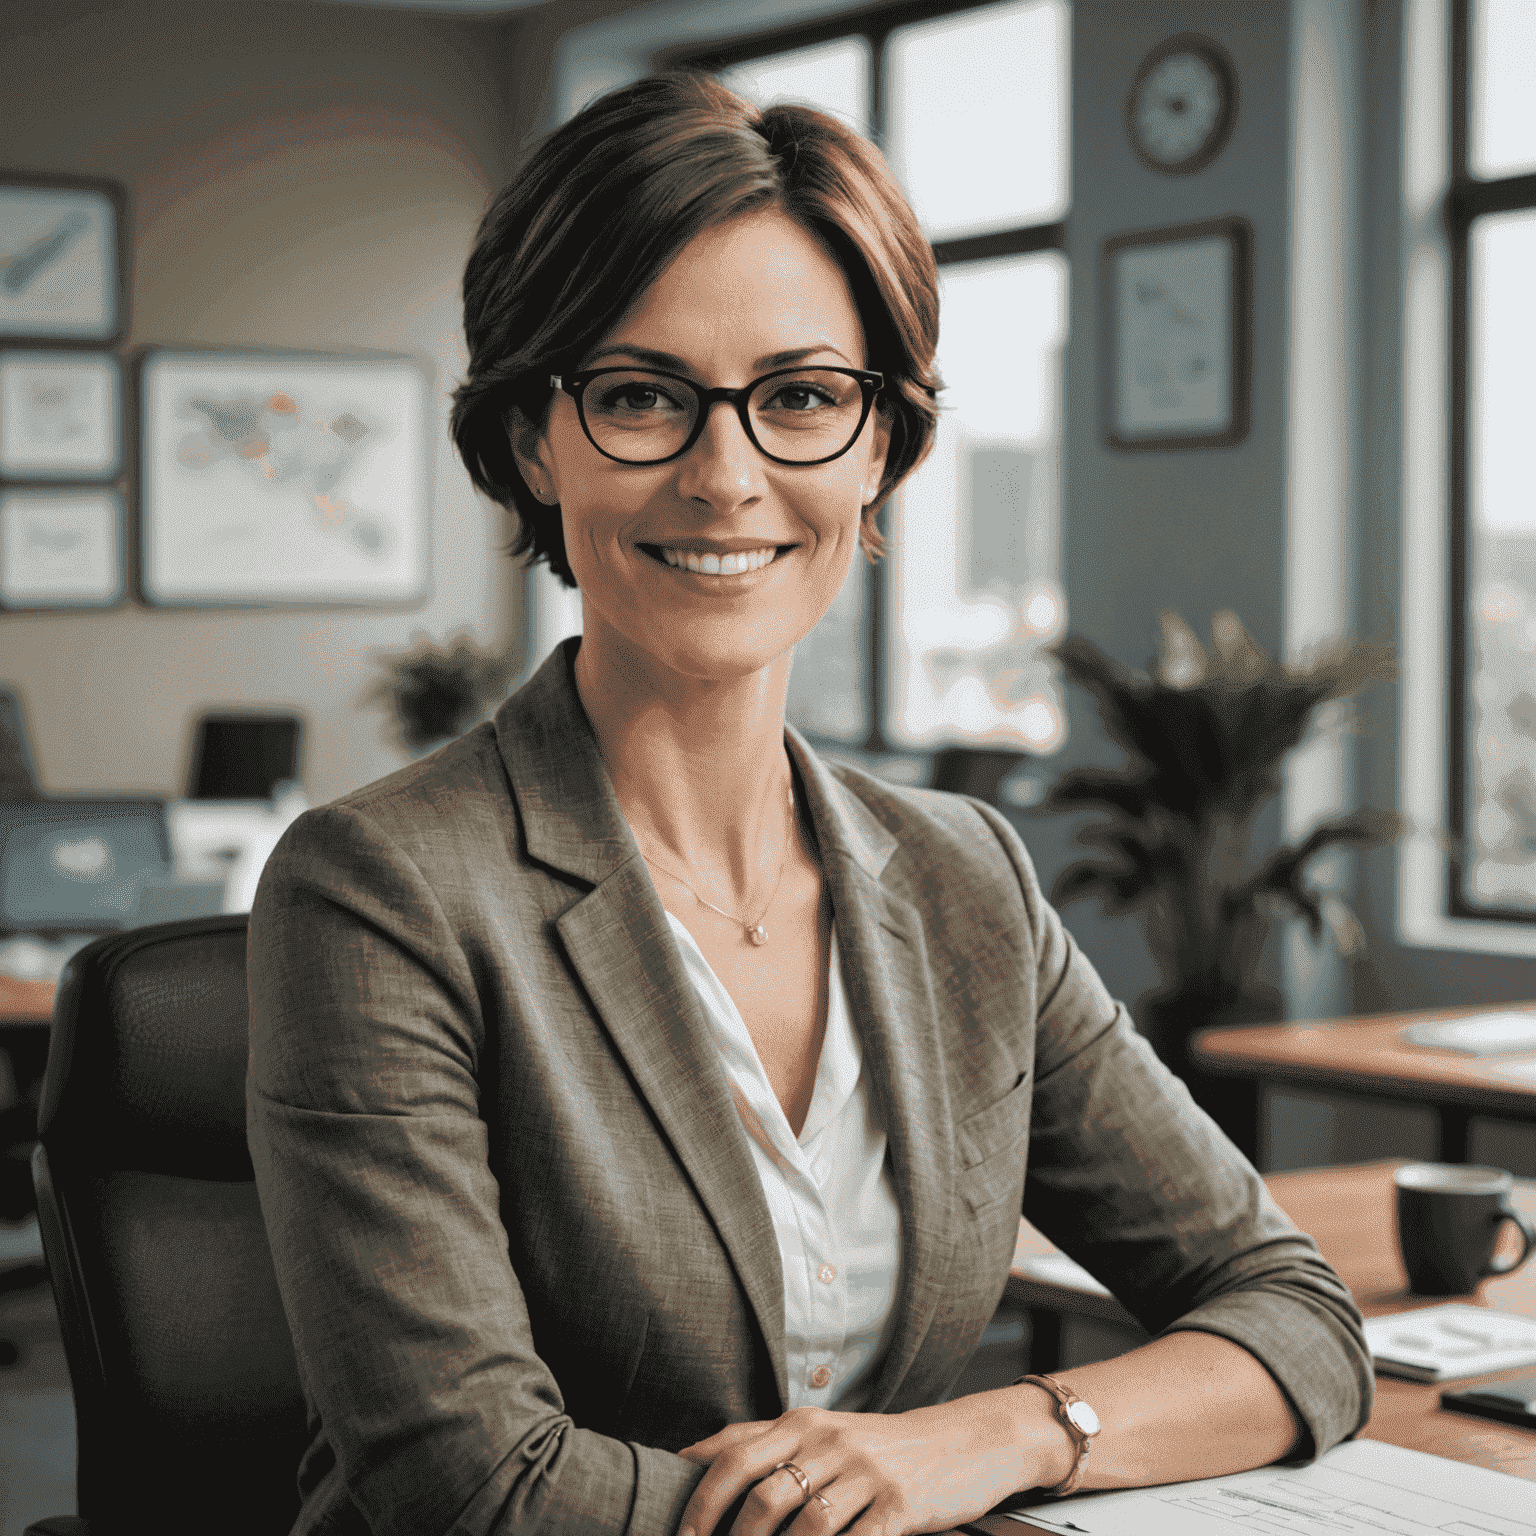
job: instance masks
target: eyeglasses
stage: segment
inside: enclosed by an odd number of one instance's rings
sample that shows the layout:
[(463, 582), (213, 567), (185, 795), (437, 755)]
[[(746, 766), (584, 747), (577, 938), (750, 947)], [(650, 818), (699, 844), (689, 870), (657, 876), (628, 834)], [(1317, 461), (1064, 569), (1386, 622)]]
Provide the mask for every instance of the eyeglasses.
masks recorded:
[(733, 406), (747, 436), (760, 453), (776, 463), (801, 466), (827, 463), (847, 453), (862, 431), (885, 378), (880, 372), (820, 366), (776, 370), (739, 389), (708, 388), (684, 377), (661, 371), (615, 366), (550, 377), (550, 384), (574, 398), (583, 430), (595, 448), (610, 460), (629, 465), (658, 465), (683, 456), (702, 435), (711, 407), (719, 401)]

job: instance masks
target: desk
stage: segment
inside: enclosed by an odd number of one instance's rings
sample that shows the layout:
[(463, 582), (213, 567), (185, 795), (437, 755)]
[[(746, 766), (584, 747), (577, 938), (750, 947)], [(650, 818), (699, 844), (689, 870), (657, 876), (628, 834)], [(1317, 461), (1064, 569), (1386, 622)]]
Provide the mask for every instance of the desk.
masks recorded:
[(1207, 1072), (1288, 1087), (1322, 1089), (1432, 1105), (1439, 1115), (1439, 1160), (1449, 1162), (1466, 1162), (1470, 1120), (1473, 1113), (1536, 1122), (1536, 1075), (1519, 1082), (1494, 1070), (1504, 1058), (1480, 1058), (1404, 1044), (1400, 1032), (1404, 1025), (1421, 1020), (1455, 1018), (1489, 1010), (1480, 1006), (1317, 1022), (1204, 1029), (1191, 1039), (1192, 1058)]
[[(1435, 1299), (1410, 1297), (1396, 1242), (1392, 1171), (1402, 1163), (1391, 1161), (1332, 1169), (1308, 1170), (1274, 1175), (1265, 1180), (1278, 1203), (1304, 1231), (1309, 1232), (1349, 1286), (1366, 1317), (1434, 1304)], [(1439, 1408), (1441, 1386), (1378, 1377), (1375, 1412), (1364, 1436), (1536, 1480), (1536, 1433)], [(1017, 1268), (1020, 1258), (1054, 1252), (1052, 1244), (1023, 1222), (1008, 1293), (1028, 1307), (1136, 1326), (1117, 1301), (1030, 1278)], [(1484, 1282), (1473, 1301), (1496, 1309), (1536, 1316), (1536, 1263), (1535, 1259), (1512, 1277)], [(1525, 1211), (1536, 1218), (1536, 1182), (1518, 1181), (1514, 1198)], [(1531, 1374), (1531, 1366), (1519, 1370), (1466, 1379), (1493, 1382)]]
[(47, 1059), (55, 985), (53, 981), (22, 981), (0, 972), (0, 1082), (5, 1078), (7, 1066), (18, 1096), (15, 1103), (0, 1095), (0, 1219), (13, 1219), (33, 1208), (31, 1170), (23, 1155), (36, 1137), (35, 1102)]
[(0, 972), (0, 1027), (10, 1026), (47, 1025), (51, 1022), (56, 986), (53, 981), (37, 981), (21, 980)]

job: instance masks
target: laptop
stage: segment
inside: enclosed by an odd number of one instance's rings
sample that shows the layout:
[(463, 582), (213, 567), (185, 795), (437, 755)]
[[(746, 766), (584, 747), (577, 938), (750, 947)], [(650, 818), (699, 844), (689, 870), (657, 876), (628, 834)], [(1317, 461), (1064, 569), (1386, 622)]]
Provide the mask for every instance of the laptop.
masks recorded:
[(110, 932), (133, 924), (145, 884), (158, 885), (169, 876), (172, 865), (163, 800), (133, 797), (69, 798), (0, 802), (0, 934), (55, 936)]

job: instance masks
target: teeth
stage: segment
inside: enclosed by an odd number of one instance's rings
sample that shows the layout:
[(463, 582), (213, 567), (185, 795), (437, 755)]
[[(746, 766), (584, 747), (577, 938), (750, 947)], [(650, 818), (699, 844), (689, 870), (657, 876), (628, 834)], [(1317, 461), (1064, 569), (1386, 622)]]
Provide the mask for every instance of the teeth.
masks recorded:
[(661, 552), (666, 563), (672, 567), (702, 574), (734, 575), (761, 569), (775, 559), (776, 549), (771, 546), (756, 550), (718, 555), (712, 552), (701, 553), (694, 551), (663, 547)]

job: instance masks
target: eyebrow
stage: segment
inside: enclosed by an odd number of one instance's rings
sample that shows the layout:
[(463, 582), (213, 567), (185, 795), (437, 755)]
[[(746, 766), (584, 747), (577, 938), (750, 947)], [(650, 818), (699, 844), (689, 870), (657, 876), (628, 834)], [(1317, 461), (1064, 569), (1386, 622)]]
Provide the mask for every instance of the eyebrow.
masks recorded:
[[(629, 344), (621, 344), (601, 349), (592, 356), (585, 366), (595, 366), (600, 359), (626, 356), (647, 366), (690, 376), (694, 371), (684, 359), (666, 352)], [(757, 358), (752, 366), (756, 370), (770, 371), (777, 368), (790, 366), (821, 353), (832, 353), (850, 366), (856, 366), (837, 348), (829, 343), (819, 343), (810, 346), (782, 351)]]

